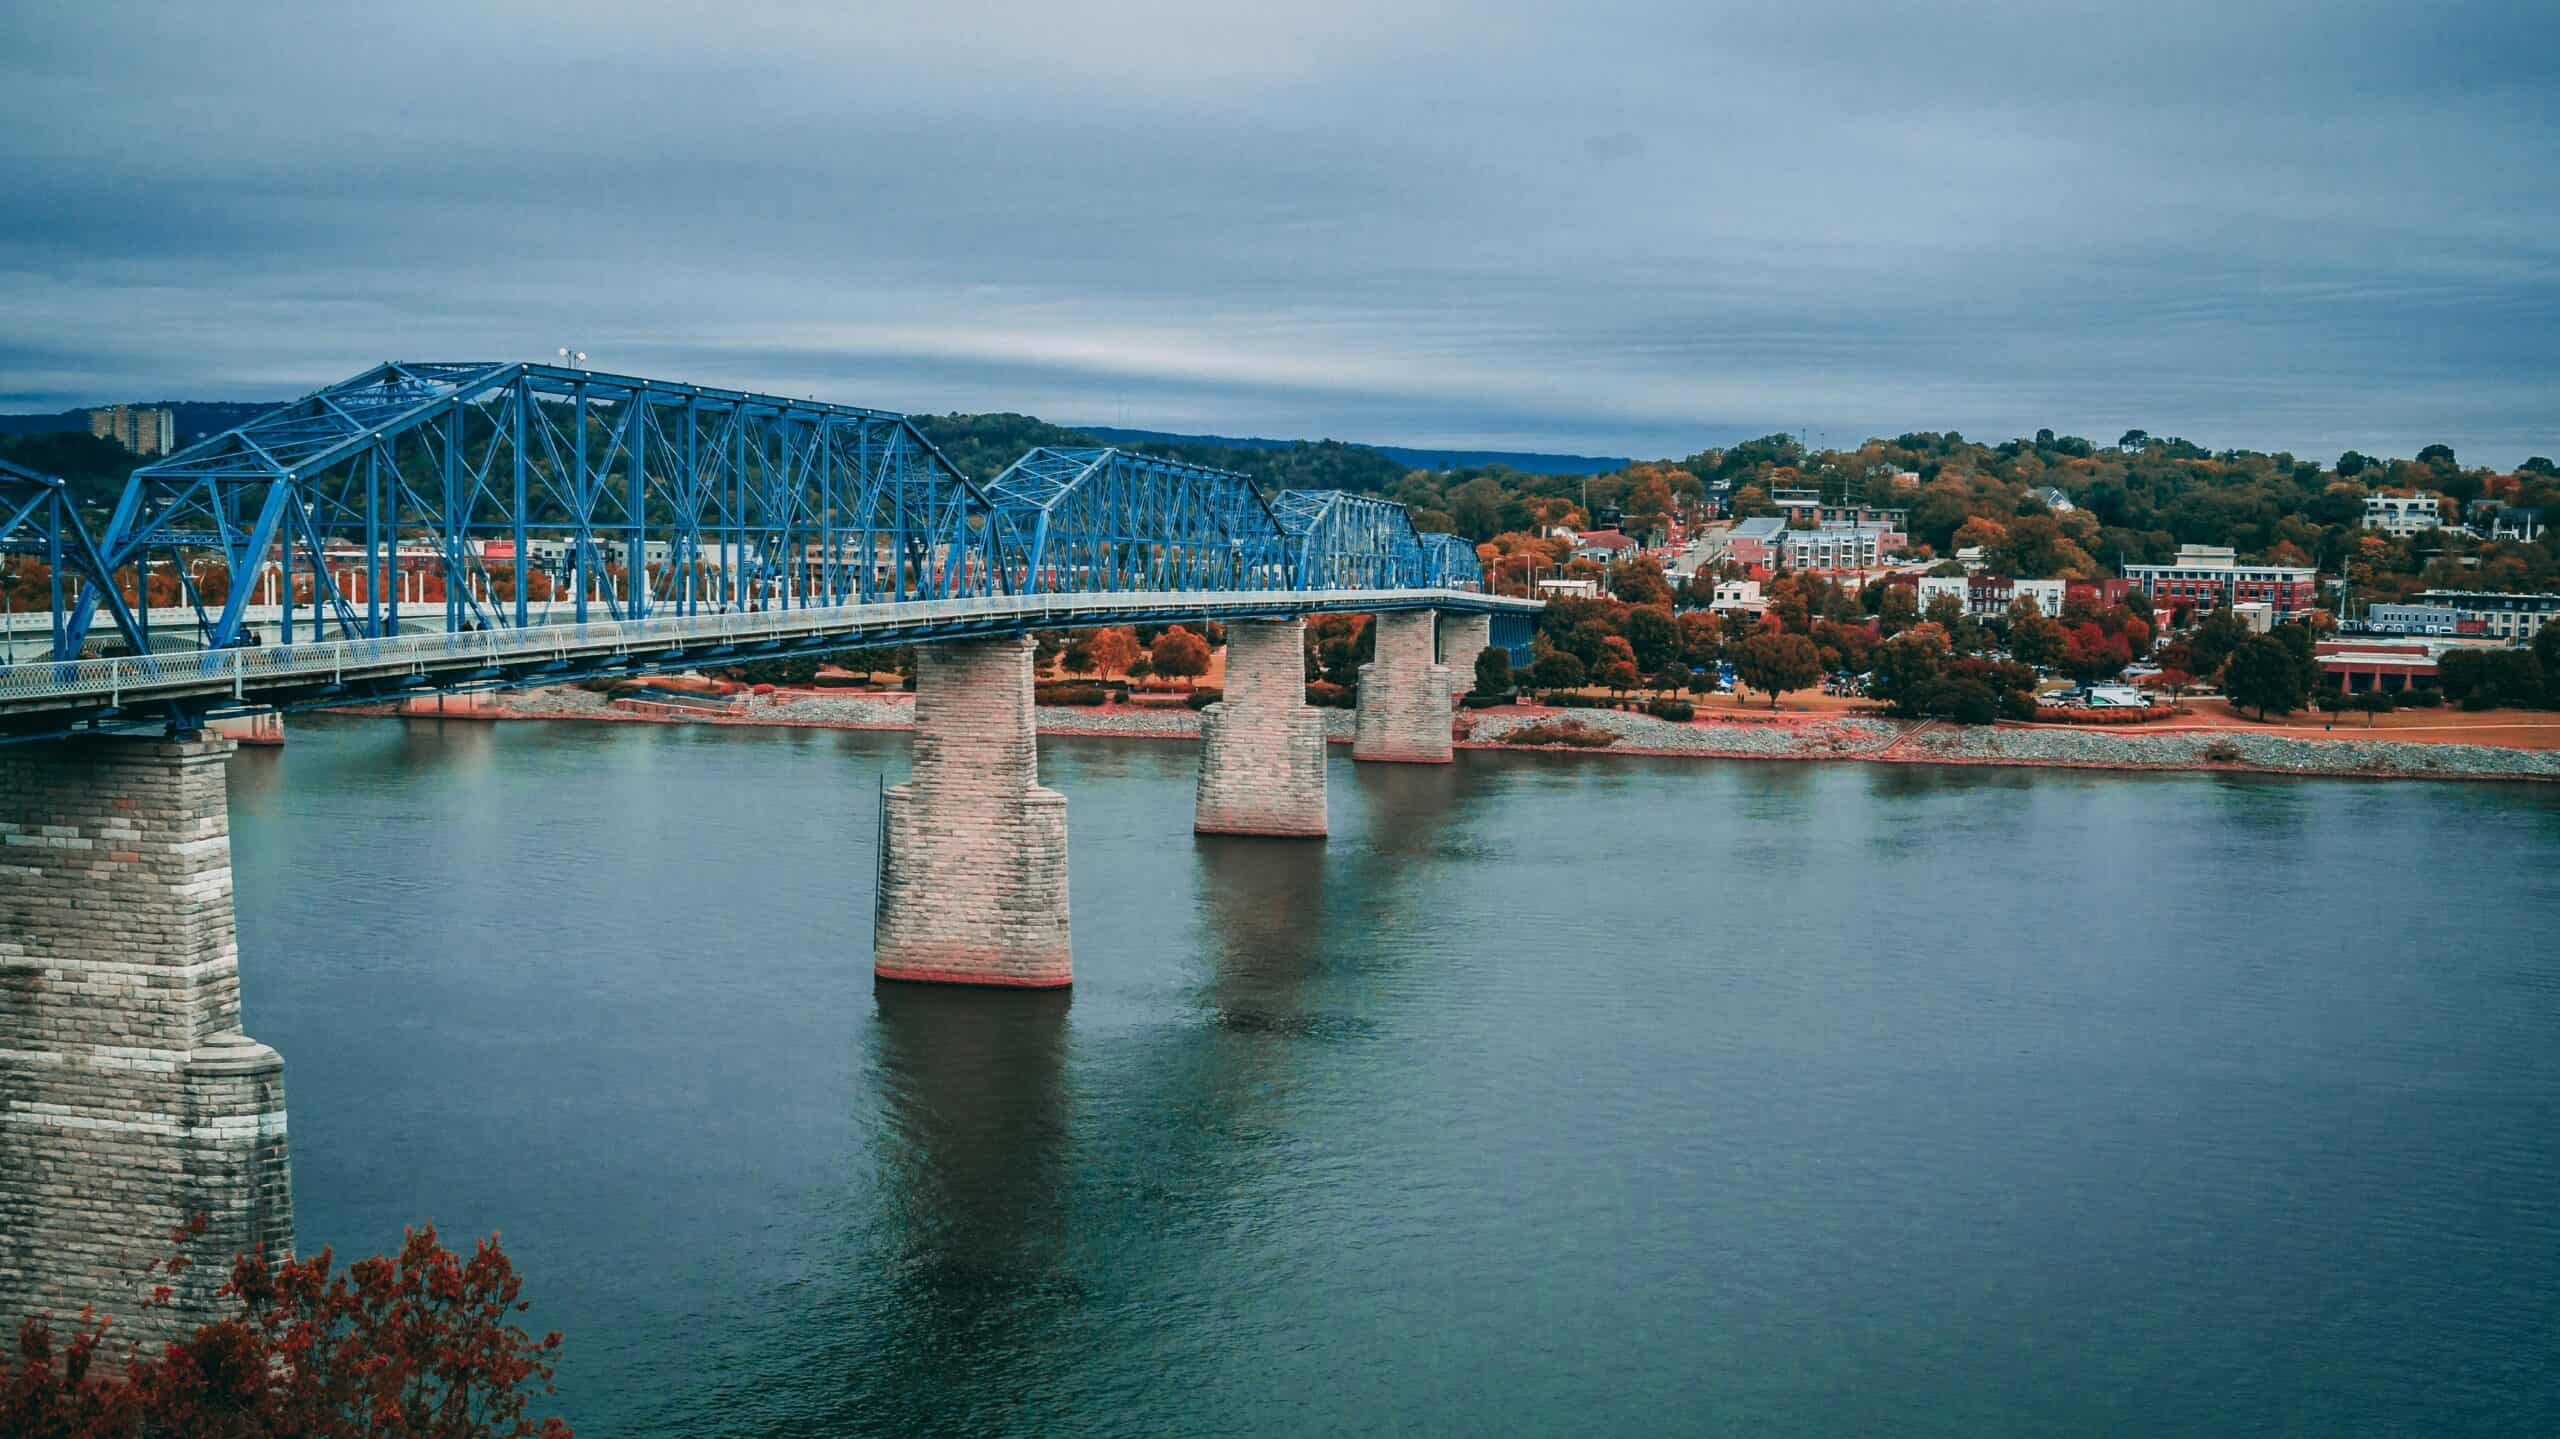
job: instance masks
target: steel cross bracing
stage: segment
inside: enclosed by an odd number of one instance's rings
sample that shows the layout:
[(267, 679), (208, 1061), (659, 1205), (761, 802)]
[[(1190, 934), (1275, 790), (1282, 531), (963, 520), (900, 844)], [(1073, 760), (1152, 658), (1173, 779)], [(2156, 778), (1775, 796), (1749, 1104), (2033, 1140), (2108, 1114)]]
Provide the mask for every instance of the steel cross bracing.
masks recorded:
[[(202, 604), (199, 642), (219, 649), (241, 639), (243, 610), (260, 594), (288, 601), (283, 638), (392, 636), (423, 601), (453, 630), (528, 624), (537, 592), (570, 598), (578, 621), (773, 605), (800, 606), (966, 594), (982, 571), (984, 497), (904, 417), (879, 411), (539, 364), (385, 364), (136, 471), (98, 547), (112, 570), (211, 555), (231, 581), (222, 600)], [(65, 626), (72, 646), (86, 637), (94, 595), (84, 594)]]
[[(962, 475), (906, 418), (889, 412), (546, 365), (386, 363), (137, 470), (94, 546), (54, 480), (13, 470), (0, 492), (1, 539), (46, 555), (55, 578), (49, 648), (56, 662), (82, 656), (102, 603), (119, 633), (108, 649), (150, 658), (175, 646), (218, 651), (261, 642), (251, 614), (275, 618), (282, 648), (393, 639), (420, 628), (458, 634), (1008, 596), (1320, 592), (1338, 609), (1345, 591), (1475, 593), (1482, 575), (1467, 540), (1417, 533), (1404, 506), (1335, 490), (1260, 494), (1243, 475), (1114, 449), (1036, 448), (983, 488)], [(118, 590), (145, 594), (155, 581), (176, 594), (181, 633), (152, 633), (152, 607), (125, 605)], [(877, 627), (849, 621), (812, 626), (862, 645)]]
[(1010, 593), (1031, 593), (1293, 587), (1282, 533), (1270, 507), (1244, 475), (1117, 450), (1041, 447), (1025, 454), (987, 486), (1001, 578)]
[[(102, 597), (129, 647), (139, 648), (140, 624), (108, 578), (112, 573), (88, 535), (61, 480), (0, 460), (0, 566), (11, 556), (35, 558), (46, 568), (42, 604), (50, 610), (50, 649), (57, 657), (77, 652), (78, 645), (65, 632), (72, 603), (80, 590), (93, 589)], [(26, 571), (16, 567), (0, 567), (0, 609), (10, 614), (38, 609), (38, 596), (20, 594), (26, 586)]]

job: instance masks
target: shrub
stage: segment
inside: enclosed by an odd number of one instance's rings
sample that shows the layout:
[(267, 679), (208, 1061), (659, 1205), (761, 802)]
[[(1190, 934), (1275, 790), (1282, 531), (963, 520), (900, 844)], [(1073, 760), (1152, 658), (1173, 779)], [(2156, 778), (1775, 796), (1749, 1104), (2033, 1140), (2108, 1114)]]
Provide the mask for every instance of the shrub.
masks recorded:
[(1466, 708), (1479, 709), (1494, 707), (1509, 703), (1513, 697), (1509, 693), (1497, 694), (1469, 693), (1462, 697), (1462, 703)]
[(2170, 717), (2178, 712), (2173, 707), (2162, 704), (2143, 707), (2093, 708), (2038, 706), (2032, 718), (2040, 722), (2086, 725), (2126, 725), (2143, 723)]
[(1356, 705), (1356, 690), (1352, 687), (1319, 680), (1310, 682), (1306, 685), (1306, 699), (1308, 704), (1320, 707), (1351, 708)]
[(1497, 646), (1486, 646), (1475, 659), (1473, 693), (1479, 695), (1506, 695), (1513, 687), (1511, 656), (1507, 650)]
[(1695, 706), (1690, 702), (1683, 700), (1656, 699), (1646, 706), (1646, 713), (1655, 718), (1678, 723), (1687, 723), (1695, 717)]
[(1201, 710), (1223, 701), (1223, 689), (1216, 687), (1200, 687), (1191, 691), (1186, 700), (1188, 707), (1194, 710)]
[(2440, 692), (2433, 690), (2407, 690), (2392, 696), (2395, 706), (2401, 708), (2437, 708), (2443, 705), (2443, 697)]
[(1035, 704), (1074, 706), (1100, 706), (1106, 702), (1107, 692), (1099, 686), (1062, 683), (1035, 684), (1034, 691)]
[(1542, 703), (1559, 708), (1615, 708), (1615, 701), (1591, 696), (1570, 690), (1558, 690), (1542, 696)]
[(2210, 763), (2233, 764), (2243, 762), (2244, 756), (2238, 745), (2227, 739), (2216, 739), (2207, 745), (2204, 751), (2204, 758)]
[(1509, 745), (1532, 746), (1546, 745), (1579, 748), (1601, 748), (1615, 743), (1619, 737), (1616, 733), (1572, 719), (1557, 719), (1537, 722), (1514, 729), (1502, 736), (1502, 742)]

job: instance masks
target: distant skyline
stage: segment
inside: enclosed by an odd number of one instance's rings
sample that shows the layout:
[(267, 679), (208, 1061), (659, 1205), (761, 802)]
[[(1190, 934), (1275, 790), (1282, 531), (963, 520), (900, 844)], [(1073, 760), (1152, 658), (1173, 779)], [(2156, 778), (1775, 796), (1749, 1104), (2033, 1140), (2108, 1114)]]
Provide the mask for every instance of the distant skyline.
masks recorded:
[(708, 26), (674, 3), (219, 7), (90, 0), (12, 10), (0, 40), (0, 410), (26, 411), (163, 399), (283, 400), (387, 358), (541, 359), (574, 344), (601, 367), (915, 411), (1004, 410), (1127, 428), (1660, 458), (1778, 429), (1853, 442), (1923, 428), (1995, 441), (2049, 427), (2106, 444), (2131, 427), (2219, 448), (2410, 455), (2434, 441), (2501, 468), (2560, 447), (2560, 15), (2522, 4), (1979, 3), (1919, 8), (1862, 0), (1738, 4), (1030, 4), (738, 7)]

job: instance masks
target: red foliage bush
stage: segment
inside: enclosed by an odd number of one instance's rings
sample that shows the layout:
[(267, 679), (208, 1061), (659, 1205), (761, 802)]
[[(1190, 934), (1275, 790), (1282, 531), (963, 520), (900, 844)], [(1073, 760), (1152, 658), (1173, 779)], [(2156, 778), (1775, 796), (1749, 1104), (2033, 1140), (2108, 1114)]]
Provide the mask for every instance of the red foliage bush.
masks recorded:
[[(333, 1274), (331, 1253), (277, 1265), (256, 1254), (238, 1256), (222, 1295), (238, 1300), (239, 1310), (150, 1356), (129, 1345), (114, 1375), (106, 1319), (85, 1311), (75, 1332), (60, 1342), (39, 1319), (21, 1323), (14, 1364), (0, 1354), (0, 1434), (83, 1439), (155, 1439), (163, 1435), (229, 1439), (357, 1439), (569, 1439), (571, 1430), (557, 1418), (524, 1418), (534, 1385), (548, 1395), (561, 1339), (556, 1332), (537, 1340), (510, 1320), (523, 1309), (520, 1281), (492, 1236), (466, 1261), (442, 1247), (432, 1226), (410, 1230), (397, 1258), (369, 1257)], [(188, 1262), (181, 1254), (165, 1265), (173, 1278)], [(181, 1243), (201, 1230), (200, 1222), (177, 1237)]]
[(2039, 722), (2085, 725), (2127, 725), (2145, 723), (2170, 717), (2178, 712), (2173, 706), (2153, 705), (2144, 707), (2095, 708), (2038, 706), (2033, 717)]

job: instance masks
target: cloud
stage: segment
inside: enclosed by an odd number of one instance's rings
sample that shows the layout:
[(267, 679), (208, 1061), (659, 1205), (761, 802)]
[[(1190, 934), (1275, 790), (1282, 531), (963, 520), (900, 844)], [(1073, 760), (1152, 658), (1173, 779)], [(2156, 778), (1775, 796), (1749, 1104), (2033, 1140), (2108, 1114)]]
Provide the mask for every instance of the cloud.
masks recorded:
[(2560, 22), (2507, 5), (1971, 4), (1317, 4), (1034, 4), (698, 7), (663, 4), (198, 7), (95, 3), (16, 16), (0, 86), (0, 392), (18, 405), (294, 393), (388, 355), (515, 358), (574, 342), (612, 365), (916, 409), (1013, 408), (1071, 419), (1419, 442), (1675, 454), (1743, 427), (2117, 431), (2133, 424), (2214, 444), (2407, 453), (2434, 438), (2501, 460), (2552, 450), (2560, 367), (2545, 338), (2560, 315), (2560, 103), (2537, 80), (2560, 58)]

